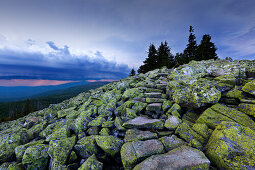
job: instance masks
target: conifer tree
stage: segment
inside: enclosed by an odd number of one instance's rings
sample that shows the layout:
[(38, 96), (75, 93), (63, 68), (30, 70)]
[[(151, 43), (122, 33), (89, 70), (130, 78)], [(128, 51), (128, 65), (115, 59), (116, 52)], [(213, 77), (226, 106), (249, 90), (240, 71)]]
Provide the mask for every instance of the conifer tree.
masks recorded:
[(199, 61), (201, 60), (216, 59), (218, 58), (216, 52), (217, 48), (215, 47), (214, 43), (211, 42), (211, 36), (208, 34), (204, 34), (200, 44), (198, 47), (197, 52), (197, 60)]
[(153, 45), (155, 44), (150, 44), (148, 52), (148, 56), (143, 63), (145, 63), (139, 67), (138, 72), (139, 73), (145, 73), (156, 68), (157, 68), (157, 51), (155, 46)]
[(137, 74), (136, 73), (134, 69), (135, 68), (132, 68), (130, 73), (129, 76), (133, 76)]
[(195, 55), (196, 57), (197, 46), (195, 34), (193, 34), (194, 30), (192, 26), (191, 25), (189, 31), (190, 33), (187, 46), (185, 50), (184, 49), (185, 63), (187, 63), (192, 60), (196, 60)]
[(164, 66), (166, 66), (168, 68), (172, 68), (174, 65), (174, 57), (171, 53), (170, 51), (171, 49), (169, 47), (167, 42), (165, 40), (164, 44), (162, 41), (157, 51), (158, 51), (157, 54), (157, 59), (158, 57), (157, 62), (158, 68), (160, 68)]

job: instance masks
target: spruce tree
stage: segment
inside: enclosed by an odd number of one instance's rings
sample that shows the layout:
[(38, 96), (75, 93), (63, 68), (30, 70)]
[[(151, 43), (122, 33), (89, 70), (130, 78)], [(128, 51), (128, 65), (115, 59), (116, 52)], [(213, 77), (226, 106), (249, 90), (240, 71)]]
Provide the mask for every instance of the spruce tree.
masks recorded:
[(170, 51), (171, 49), (169, 47), (167, 42), (165, 40), (164, 44), (162, 41), (157, 51), (158, 51), (157, 56), (157, 64), (158, 68), (160, 68), (164, 66), (166, 66), (168, 68), (172, 68), (174, 65), (174, 57), (171, 53)]
[(139, 73), (145, 73), (156, 68), (157, 68), (157, 51), (155, 46), (153, 45), (155, 44), (150, 44), (148, 52), (148, 56), (143, 63), (145, 63), (139, 67), (138, 72)]
[(216, 59), (218, 58), (216, 52), (217, 48), (216, 48), (214, 43), (211, 42), (211, 36), (208, 34), (204, 34), (200, 44), (198, 47), (197, 52), (197, 60), (199, 61), (201, 60)]
[(195, 55), (196, 57), (197, 48), (197, 44), (195, 38), (196, 40), (195, 34), (193, 34), (194, 30), (192, 26), (191, 25), (189, 31), (190, 33), (187, 46), (184, 51), (184, 53), (186, 60), (185, 58), (185, 63), (187, 63), (192, 60), (196, 60)]
[(132, 68), (130, 73), (129, 76), (133, 76), (137, 74), (136, 73), (134, 69), (135, 68)]

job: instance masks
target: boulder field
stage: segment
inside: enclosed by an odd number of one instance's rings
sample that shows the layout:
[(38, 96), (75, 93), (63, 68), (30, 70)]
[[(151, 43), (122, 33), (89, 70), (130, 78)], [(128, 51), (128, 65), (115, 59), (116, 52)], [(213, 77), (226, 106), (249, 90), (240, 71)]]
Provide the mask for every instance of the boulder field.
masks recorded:
[(255, 77), (250, 76), (255, 74), (255, 61), (241, 60), (230, 61), (224, 60), (209, 60), (197, 62), (193, 61), (174, 69), (162, 68), (116, 81), (86, 93), (82, 93), (75, 97), (58, 104), (51, 105), (46, 109), (31, 113), (26, 116), (10, 122), (4, 122), (0, 124), (0, 170), (8, 170), (36, 169), (43, 170), (53, 169), (64, 170), (80, 170), (121, 169), (129, 170), (180, 169), (255, 169)]

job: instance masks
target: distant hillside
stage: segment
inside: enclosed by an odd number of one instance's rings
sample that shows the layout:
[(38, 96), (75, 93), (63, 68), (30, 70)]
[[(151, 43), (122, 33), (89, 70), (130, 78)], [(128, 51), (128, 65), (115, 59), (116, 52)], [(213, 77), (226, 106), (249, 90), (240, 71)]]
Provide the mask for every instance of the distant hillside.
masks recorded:
[(40, 94), (45, 92), (59, 90), (64, 89), (75, 86), (88, 84), (88, 82), (82, 81), (80, 82), (75, 82), (64, 84), (58, 85), (40, 86), (26, 86), (8, 87), (0, 86), (0, 102), (7, 102), (24, 100), (28, 98), (29, 97)]
[(65, 100), (73, 97), (78, 95), (79, 93), (86, 92), (91, 89), (94, 89), (104, 85), (108, 83), (106, 82), (97, 82), (95, 83), (89, 83), (84, 85), (80, 85), (59, 90), (54, 90), (46, 92), (29, 97), (29, 100), (25, 99), (20, 101), (0, 103), (0, 122), (8, 120), (12, 120), (25, 115), (29, 112), (35, 111), (43, 109), (47, 107), (51, 104), (54, 104), (59, 103)]

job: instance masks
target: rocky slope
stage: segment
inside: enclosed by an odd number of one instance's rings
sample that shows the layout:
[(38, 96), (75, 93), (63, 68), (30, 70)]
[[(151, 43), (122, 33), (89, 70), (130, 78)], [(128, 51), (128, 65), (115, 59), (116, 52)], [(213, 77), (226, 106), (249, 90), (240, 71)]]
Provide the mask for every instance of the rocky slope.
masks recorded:
[(192, 62), (171, 70), (164, 68), (120, 80), (82, 94), (58, 104), (52, 105), (46, 109), (32, 113), (27, 116), (14, 121), (0, 124), (0, 169), (57, 169), (61, 170), (72, 169), (133, 169), (138, 170), (147, 169), (255, 169), (255, 82), (254, 78), (255, 68), (255, 61), (237, 61), (231, 62), (223, 60)]

